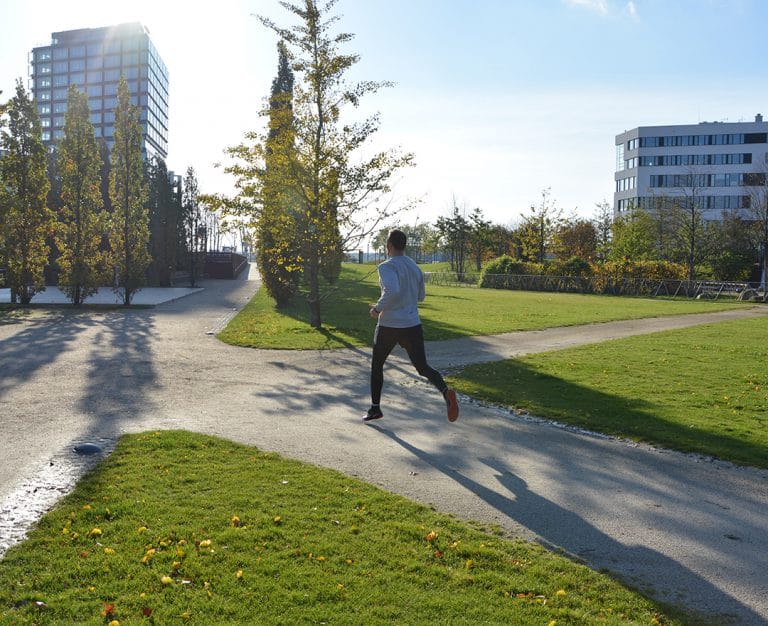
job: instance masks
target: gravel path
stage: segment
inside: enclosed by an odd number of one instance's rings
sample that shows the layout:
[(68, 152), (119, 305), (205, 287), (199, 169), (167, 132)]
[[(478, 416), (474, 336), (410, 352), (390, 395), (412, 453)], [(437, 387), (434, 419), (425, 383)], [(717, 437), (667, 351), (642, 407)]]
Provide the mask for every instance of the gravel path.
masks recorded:
[[(442, 400), (397, 353), (387, 367), (383, 403), (386, 418), (365, 426), (359, 419), (368, 402), (369, 351), (354, 348), (320, 352), (257, 351), (224, 345), (213, 336), (254, 293), (259, 283), (247, 279), (235, 281), (208, 281), (204, 291), (152, 309), (80, 313), (67, 310), (14, 317), (0, 325), (0, 419), (5, 435), (0, 442), (0, 555), (100, 457), (74, 455), (73, 445), (91, 440), (108, 450), (120, 434), (151, 429), (181, 428), (221, 436), (350, 474), (462, 518), (497, 524), (507, 531), (567, 551), (596, 569), (606, 568), (656, 598), (695, 609), (726, 623), (768, 625), (768, 472), (647, 447), (579, 431), (464, 401), (461, 419), (453, 425), (444, 421)], [(430, 362), (443, 368), (697, 324), (768, 313), (766, 308), (595, 325), (428, 344)]]

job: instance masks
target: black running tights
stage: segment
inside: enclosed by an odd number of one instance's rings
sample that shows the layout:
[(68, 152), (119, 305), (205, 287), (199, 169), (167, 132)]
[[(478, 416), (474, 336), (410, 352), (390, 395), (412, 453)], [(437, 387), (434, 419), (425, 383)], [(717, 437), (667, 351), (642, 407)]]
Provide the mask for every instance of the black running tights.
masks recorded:
[(407, 328), (396, 328), (381, 326), (376, 327), (371, 368), (371, 396), (373, 404), (378, 405), (380, 401), (383, 384), (383, 366), (392, 349), (398, 344), (405, 349), (412, 363), (420, 375), (425, 377), (442, 393), (446, 390), (447, 386), (441, 374), (427, 363), (424, 342), (423, 330), (421, 325)]

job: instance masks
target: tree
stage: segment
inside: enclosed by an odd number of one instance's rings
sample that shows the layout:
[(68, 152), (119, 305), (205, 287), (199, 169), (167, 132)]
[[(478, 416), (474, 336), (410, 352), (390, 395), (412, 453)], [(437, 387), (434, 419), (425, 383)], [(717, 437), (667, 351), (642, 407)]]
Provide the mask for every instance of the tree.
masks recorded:
[(265, 163), (261, 196), (261, 209), (257, 218), (258, 262), (264, 286), (279, 308), (287, 305), (298, 290), (302, 270), (299, 234), (303, 229), (300, 190), (292, 181), (292, 170), (297, 161), (295, 151), (295, 129), (293, 111), (294, 74), (290, 67), (287, 48), (281, 40), (278, 44), (278, 71), (272, 85), (269, 103), (269, 130), (266, 142)]
[[(675, 237), (677, 254), (674, 260), (684, 261), (688, 269), (688, 280), (693, 281), (696, 277), (696, 265), (708, 254), (709, 239), (708, 226), (703, 216), (702, 195), (702, 189), (706, 175), (689, 168), (687, 173), (674, 176), (675, 193), (669, 196), (662, 197), (663, 202), (659, 204), (657, 222), (669, 220)], [(667, 228), (662, 228), (663, 233)]]
[(626, 259), (633, 261), (650, 260), (655, 258), (655, 223), (653, 218), (647, 211), (631, 206), (628, 211), (614, 220), (611, 241), (612, 241), (609, 259), (613, 261)]
[(58, 147), (57, 173), (60, 179), (62, 205), (59, 214), (56, 242), (59, 252), (59, 284), (75, 306), (81, 305), (87, 297), (95, 293), (104, 276), (104, 256), (100, 247), (105, 225), (100, 185), (101, 160), (89, 112), (87, 95), (70, 86), (69, 91), (63, 138)]
[(712, 269), (715, 279), (725, 281), (742, 281), (748, 279), (754, 263), (757, 249), (751, 237), (750, 224), (743, 218), (743, 214), (737, 211), (723, 212), (722, 220), (713, 222), (710, 227), (714, 240), (706, 260)]
[(531, 205), (529, 216), (523, 216), (524, 220), (522, 224), (518, 229), (523, 259), (543, 263), (547, 252), (553, 245), (556, 232), (562, 222), (562, 212), (550, 198), (550, 189), (544, 189), (541, 193), (541, 201), (539, 206)]
[[(342, 113), (348, 106), (357, 107), (364, 96), (374, 93), (390, 83), (367, 81), (348, 85), (345, 74), (359, 61), (358, 55), (339, 53), (339, 46), (347, 43), (354, 37), (348, 33), (333, 34), (330, 29), (339, 18), (327, 16), (336, 0), (330, 0), (321, 7), (316, 0), (304, 0), (302, 4), (280, 3), (286, 10), (298, 17), (301, 23), (291, 28), (280, 27), (266, 17), (260, 17), (263, 24), (277, 34), (293, 54), (293, 70), (301, 77), (294, 88), (293, 111), (295, 133), (293, 145), (280, 154), (284, 187), (297, 195), (299, 214), (297, 240), (301, 245), (299, 257), (280, 262), (301, 264), (307, 291), (310, 325), (315, 328), (322, 327), (321, 301), (331, 293), (323, 284), (337, 275), (344, 248), (372, 233), (381, 222), (398, 209), (385, 201), (391, 192), (389, 181), (398, 169), (412, 164), (412, 155), (388, 151), (365, 155), (360, 154), (379, 127), (379, 116), (374, 115), (358, 122), (342, 120)], [(257, 146), (237, 148), (232, 154), (246, 162), (240, 169), (230, 169), (238, 178), (239, 187), (258, 202), (265, 183), (271, 183), (263, 166), (267, 150), (265, 136)], [(287, 148), (289, 144), (284, 141), (280, 147)]]
[(436, 223), (436, 229), (440, 233), (444, 248), (448, 253), (452, 270), (459, 274), (464, 274), (466, 258), (469, 249), (472, 227), (470, 222), (462, 215), (454, 197), (451, 217), (439, 217)]
[(482, 270), (482, 264), (488, 252), (492, 249), (493, 241), (493, 232), (491, 222), (483, 218), (483, 214), (481, 208), (475, 208), (470, 215), (470, 231), (469, 246), (470, 252), (475, 262), (475, 268), (478, 272)]
[(147, 188), (144, 176), (144, 165), (141, 152), (141, 131), (138, 108), (132, 105), (126, 80), (122, 75), (118, 87), (118, 105), (115, 111), (114, 144), (111, 150), (111, 166), (109, 188), (112, 210), (109, 228), (110, 259), (115, 269), (115, 292), (122, 294), (124, 306), (130, 305), (133, 296), (145, 282), (147, 268), (150, 262), (148, 211), (145, 205), (147, 198)]
[(183, 181), (182, 206), (185, 226), (185, 235), (189, 257), (190, 286), (195, 287), (200, 265), (201, 257), (206, 249), (206, 240), (207, 234), (199, 199), (199, 193), (198, 184), (194, 168), (189, 166)]
[(605, 200), (595, 205), (595, 211), (592, 218), (593, 226), (594, 224), (597, 239), (596, 244), (596, 254), (598, 258), (605, 259), (609, 256), (611, 243), (611, 237), (613, 222), (613, 210), (610, 204)]
[[(758, 273), (761, 277), (761, 286), (765, 291), (768, 287), (765, 281), (768, 280), (768, 180), (763, 177), (763, 184), (754, 187), (750, 198), (748, 218), (752, 223), (750, 230), (754, 247), (758, 251), (762, 267), (758, 268)], [(762, 166), (768, 168), (768, 156)]]
[(53, 234), (55, 216), (47, 206), (49, 184), (46, 173), (47, 155), (41, 140), (41, 128), (36, 108), (19, 79), (16, 84), (16, 94), (4, 107), (7, 118), (6, 127), (0, 135), (0, 146), (6, 152), (0, 161), (0, 203), (3, 228), (0, 234), (0, 253), (7, 271), (6, 281), (11, 290), (11, 301), (16, 302), (18, 298), (22, 304), (29, 304), (35, 292), (45, 290), (43, 272), (50, 250), (46, 239)]
[(181, 216), (181, 204), (179, 195), (175, 189), (166, 166), (165, 161), (161, 158), (154, 158), (149, 165), (149, 204), (150, 248), (152, 252), (152, 273), (157, 284), (164, 286), (170, 286), (177, 266), (177, 259), (179, 223)]
[(555, 234), (555, 246), (558, 258), (565, 260), (576, 257), (589, 261), (595, 258), (597, 251), (598, 234), (594, 224), (591, 220), (574, 218), (563, 222), (559, 225)]

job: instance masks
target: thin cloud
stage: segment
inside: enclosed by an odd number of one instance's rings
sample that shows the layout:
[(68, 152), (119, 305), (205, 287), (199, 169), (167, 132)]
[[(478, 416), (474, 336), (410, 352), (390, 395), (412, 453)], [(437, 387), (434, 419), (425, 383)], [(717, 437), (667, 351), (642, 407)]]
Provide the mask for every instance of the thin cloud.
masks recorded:
[(625, 7), (625, 12), (631, 19), (636, 20), (640, 18), (637, 11), (637, 6), (633, 0), (629, 0)]
[(568, 5), (581, 7), (598, 12), (603, 15), (608, 15), (609, 11), (607, 0), (565, 0)]

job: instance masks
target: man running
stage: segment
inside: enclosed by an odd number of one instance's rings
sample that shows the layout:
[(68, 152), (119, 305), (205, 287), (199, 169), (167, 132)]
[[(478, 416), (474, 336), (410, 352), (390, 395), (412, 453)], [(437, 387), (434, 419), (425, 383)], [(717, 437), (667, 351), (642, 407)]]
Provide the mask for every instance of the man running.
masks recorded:
[(447, 405), (447, 417), (450, 422), (455, 422), (460, 414), (455, 391), (447, 386), (441, 374), (427, 364), (423, 332), (417, 306), (425, 297), (424, 275), (416, 263), (405, 254), (406, 234), (399, 230), (391, 230), (386, 243), (388, 259), (378, 266), (381, 294), (379, 300), (369, 308), (369, 315), (378, 321), (375, 331), (371, 368), (371, 393), (372, 405), (362, 420), (366, 422), (383, 417), (380, 401), (383, 384), (383, 366), (388, 356), (397, 343), (404, 348), (418, 373), (426, 378), (442, 393)]

